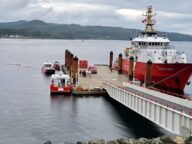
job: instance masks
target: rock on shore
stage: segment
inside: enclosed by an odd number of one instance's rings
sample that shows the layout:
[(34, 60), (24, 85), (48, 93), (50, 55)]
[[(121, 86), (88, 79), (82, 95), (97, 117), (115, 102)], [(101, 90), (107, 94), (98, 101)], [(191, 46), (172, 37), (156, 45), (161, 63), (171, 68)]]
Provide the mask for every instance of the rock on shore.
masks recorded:
[[(102, 139), (100, 140), (94, 140), (86, 142), (81, 142), (83, 141), (67, 143), (66, 144), (192, 144), (192, 137), (186, 138), (179, 136), (172, 137), (168, 136), (164, 136), (160, 137), (151, 139), (141, 138), (137, 139), (127, 138), (123, 138), (115, 140), (106, 141)], [(42, 144), (54, 144), (50, 141), (46, 142)], [(66, 143), (64, 142), (62, 143), (58, 143), (60, 144), (64, 144)]]

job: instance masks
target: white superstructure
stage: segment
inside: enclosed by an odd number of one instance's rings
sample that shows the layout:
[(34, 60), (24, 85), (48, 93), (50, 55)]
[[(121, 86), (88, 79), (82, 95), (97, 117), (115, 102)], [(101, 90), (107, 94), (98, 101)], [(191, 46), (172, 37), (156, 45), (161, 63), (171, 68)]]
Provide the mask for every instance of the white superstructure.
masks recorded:
[(168, 36), (161, 36), (163, 37), (158, 36), (156, 31), (153, 27), (154, 24), (155, 26), (155, 21), (151, 18), (154, 16), (152, 12), (152, 6), (149, 6), (145, 16), (146, 16), (146, 19), (142, 21), (145, 23), (146, 27), (145, 26), (145, 31), (137, 37), (133, 39), (132, 38), (131, 47), (132, 51), (131, 49), (129, 56), (131, 55), (135, 57), (136, 61), (142, 62), (146, 63), (149, 59), (150, 60), (154, 63), (187, 63), (186, 54), (183, 52), (177, 52), (175, 48), (175, 47), (170, 45), (170, 40), (166, 37)]

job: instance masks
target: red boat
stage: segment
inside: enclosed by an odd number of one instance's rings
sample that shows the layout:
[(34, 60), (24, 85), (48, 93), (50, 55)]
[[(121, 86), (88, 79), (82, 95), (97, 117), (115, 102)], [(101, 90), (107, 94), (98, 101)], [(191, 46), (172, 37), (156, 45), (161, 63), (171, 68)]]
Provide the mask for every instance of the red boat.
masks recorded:
[(72, 91), (72, 85), (69, 80), (70, 80), (70, 79), (69, 75), (63, 74), (55, 74), (51, 76), (50, 91), (50, 93), (55, 94), (71, 93)]
[[(166, 88), (166, 90), (170, 90), (183, 91), (190, 78), (192, 74), (192, 64), (187, 62), (186, 54), (183, 52), (177, 52), (174, 46), (170, 46), (170, 41), (165, 35), (161, 36), (158, 36), (156, 30), (152, 27), (155, 25), (155, 21), (153, 18), (154, 15), (152, 11), (152, 6), (149, 6), (146, 13), (146, 18), (141, 22), (145, 22), (145, 31), (140, 34), (139, 36), (132, 39), (131, 44), (131, 48), (126, 48), (124, 53), (126, 57), (122, 61), (122, 73), (128, 74), (129, 66), (129, 58), (132, 57), (134, 58), (134, 78), (142, 83), (144, 82), (147, 69), (147, 62), (150, 60), (152, 63), (152, 86), (160, 88)], [(114, 69), (118, 69), (118, 65), (116, 62), (114, 65)]]

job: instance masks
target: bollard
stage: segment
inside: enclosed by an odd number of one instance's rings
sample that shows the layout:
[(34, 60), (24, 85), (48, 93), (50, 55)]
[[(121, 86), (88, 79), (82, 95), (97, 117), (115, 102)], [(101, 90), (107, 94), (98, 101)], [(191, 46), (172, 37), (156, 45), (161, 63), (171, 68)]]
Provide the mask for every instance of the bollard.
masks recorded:
[(113, 52), (111, 50), (110, 54), (109, 63), (109, 69), (113, 68), (112, 67), (113, 59)]
[(119, 74), (122, 74), (122, 54), (119, 54), (118, 63), (119, 70), (118, 71)]
[(133, 81), (133, 73), (134, 61), (134, 57), (132, 56), (128, 59), (130, 60), (129, 63), (129, 68), (128, 73), (129, 81)]
[(76, 84), (77, 81), (78, 83), (78, 58), (75, 56), (73, 60), (73, 84), (77, 85)]
[(145, 86), (147, 87), (151, 85), (152, 83), (152, 61), (150, 60), (148, 60), (147, 65), (147, 67), (145, 79)]

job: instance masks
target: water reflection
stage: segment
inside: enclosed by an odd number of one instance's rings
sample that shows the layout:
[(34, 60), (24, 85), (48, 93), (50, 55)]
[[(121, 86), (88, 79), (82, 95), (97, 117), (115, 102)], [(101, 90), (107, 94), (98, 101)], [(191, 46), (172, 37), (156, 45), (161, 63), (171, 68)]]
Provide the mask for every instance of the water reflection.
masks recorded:
[[(73, 129), (81, 131), (81, 136), (84, 139), (90, 139), (103, 138), (107, 139), (125, 137), (133, 137), (137, 138), (141, 137), (152, 138), (167, 134), (171, 134), (170, 133), (157, 126), (146, 119), (125, 107), (108, 97), (101, 97), (97, 98), (93, 97), (75, 97), (68, 95), (51, 95), (51, 108), (55, 115), (57, 112), (57, 118), (55, 119), (60, 119), (62, 123), (68, 121), (68, 129)], [(92, 133), (86, 133), (90, 131)], [(102, 132), (102, 135), (99, 133)], [(79, 135), (79, 133), (76, 134)]]
[(120, 122), (122, 126), (126, 126), (126, 128), (121, 129), (124, 130), (128, 132), (130, 135), (130, 130), (134, 137), (138, 138), (143, 137), (148, 138), (152, 138), (160, 136), (167, 134), (170, 135), (170, 133), (159, 127), (145, 118), (131, 110), (119, 103), (115, 101), (110, 98), (105, 99), (109, 101), (109, 103), (107, 103), (113, 107), (113, 115), (117, 120), (118, 118), (118, 122)]

